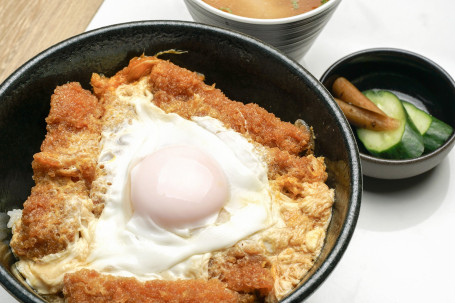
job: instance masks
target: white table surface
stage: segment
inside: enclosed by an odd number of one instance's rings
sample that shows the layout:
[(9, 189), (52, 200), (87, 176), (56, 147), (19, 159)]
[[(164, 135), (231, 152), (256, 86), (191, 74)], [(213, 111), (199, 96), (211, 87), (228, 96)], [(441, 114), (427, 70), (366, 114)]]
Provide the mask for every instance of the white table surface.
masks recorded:
[[(398, 181), (382, 181), (365, 178), (361, 212), (355, 233), (345, 254), (331, 275), (306, 302), (313, 303), (330, 303), (439, 302), (455, 302), (455, 238), (452, 234), (455, 230), (455, 150), (440, 165), (428, 173), (411, 179)], [(452, 14), (455, 10), (455, 1), (445, 0), (343, 0), (332, 18), (307, 55), (300, 63), (319, 79), (322, 74), (333, 62), (346, 55), (359, 50), (375, 47), (396, 47), (416, 52), (426, 56), (440, 65), (455, 78), (455, 18)], [(140, 20), (192, 20), (182, 0), (105, 0), (87, 30), (116, 23)], [(18, 302), (0, 287), (0, 302), (10, 303)]]

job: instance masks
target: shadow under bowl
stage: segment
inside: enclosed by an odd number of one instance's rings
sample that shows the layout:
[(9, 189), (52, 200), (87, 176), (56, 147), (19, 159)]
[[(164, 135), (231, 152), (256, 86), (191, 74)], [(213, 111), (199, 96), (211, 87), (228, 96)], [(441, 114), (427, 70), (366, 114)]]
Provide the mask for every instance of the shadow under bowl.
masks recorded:
[[(359, 212), (362, 187), (362, 178), (358, 150), (350, 128), (329, 93), (310, 73), (281, 53), (257, 40), (231, 31), (191, 22), (161, 21), (148, 21), (115, 25), (84, 33), (60, 43), (43, 52), (22, 66), (0, 85), (0, 190), (1, 212), (19, 208), (27, 198), (33, 185), (31, 165), (34, 153), (38, 152), (46, 132), (45, 119), (48, 115), (50, 98), (56, 86), (77, 80), (85, 89), (90, 89), (91, 74), (95, 72), (110, 76), (128, 64), (131, 58), (142, 54), (153, 55), (166, 50), (174, 49), (186, 51), (180, 54), (162, 54), (160, 58), (167, 59), (180, 66), (204, 74), (208, 84), (215, 84), (231, 99), (257, 103), (283, 120), (293, 122), (300, 118), (312, 125), (317, 136), (315, 151), (317, 155), (324, 155), (327, 161), (328, 185), (335, 189), (335, 200), (331, 222), (328, 229), (325, 244), (317, 261), (296, 289), (281, 302), (300, 302), (309, 296), (329, 275), (342, 256), (352, 236)], [(20, 276), (15, 274), (12, 265), (16, 261), (8, 246), (8, 239), (3, 239), (0, 251), (0, 281), (6, 290), (22, 302), (44, 302), (54, 298), (41, 296), (28, 287)]]
[[(361, 91), (372, 89), (382, 89), (391, 91), (402, 100), (412, 103), (421, 109), (455, 128), (455, 82), (447, 72), (434, 62), (423, 56), (406, 50), (387, 48), (374, 48), (360, 51), (349, 55), (335, 62), (322, 76), (320, 80), (326, 88), (330, 90), (336, 78), (341, 76), (346, 78)], [(423, 173), (437, 166), (447, 155), (455, 145), (455, 133), (440, 147), (434, 151), (413, 159), (397, 160), (380, 158), (370, 155), (356, 136), (359, 148), (363, 174), (370, 177), (385, 179), (400, 179), (412, 177)]]

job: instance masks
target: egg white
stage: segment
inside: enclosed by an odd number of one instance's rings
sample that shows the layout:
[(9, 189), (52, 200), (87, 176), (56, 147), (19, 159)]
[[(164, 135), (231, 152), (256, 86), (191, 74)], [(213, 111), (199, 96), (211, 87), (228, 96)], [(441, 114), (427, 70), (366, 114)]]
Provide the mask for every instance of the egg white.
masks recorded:
[[(134, 87), (118, 87), (117, 92), (117, 99), (134, 107), (134, 113), (128, 120), (114, 128), (104, 129), (102, 136), (102, 148), (98, 163), (104, 167), (105, 175), (101, 177), (109, 185), (104, 196), (105, 206), (96, 226), (87, 267), (106, 273), (124, 276), (133, 276), (141, 280), (156, 278), (173, 279), (203, 277), (205, 273), (205, 268), (211, 252), (232, 246), (240, 240), (266, 228), (272, 224), (271, 214), (271, 192), (267, 177), (267, 167), (260, 150), (239, 133), (227, 128), (218, 120), (208, 117), (197, 117), (187, 120), (174, 113), (166, 113), (152, 103), (153, 95), (146, 89), (146, 85), (140, 82)], [(146, 156), (164, 147), (183, 144), (202, 148), (216, 160), (226, 175), (229, 185), (229, 200), (221, 211), (203, 222), (189, 228), (179, 229), (166, 229), (157, 225), (149, 217), (135, 211), (131, 205), (129, 177), (131, 169)]]

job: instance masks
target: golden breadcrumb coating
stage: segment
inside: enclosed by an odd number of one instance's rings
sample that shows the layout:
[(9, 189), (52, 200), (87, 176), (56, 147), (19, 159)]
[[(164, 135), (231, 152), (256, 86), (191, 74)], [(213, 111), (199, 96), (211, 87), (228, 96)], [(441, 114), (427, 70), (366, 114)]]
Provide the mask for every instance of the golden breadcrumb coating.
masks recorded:
[(104, 302), (108, 303), (138, 303), (142, 302), (153, 303), (211, 303), (215, 302), (224, 303), (233, 303), (238, 302), (238, 295), (234, 292), (227, 290), (224, 284), (215, 279), (206, 281), (202, 280), (186, 280), (174, 281), (152, 280), (144, 283), (139, 281), (134, 278), (120, 277), (116, 277), (108, 275), (102, 275), (95, 271), (91, 270), (82, 270), (75, 273), (65, 275), (63, 292), (67, 303), (80, 303), (87, 302), (100, 303)]
[(208, 116), (218, 119), (226, 126), (242, 134), (265, 153), (269, 181), (274, 193), (272, 211), (277, 216), (275, 225), (240, 242), (230, 248), (214, 252), (207, 267), (210, 280), (185, 280), (171, 281), (157, 280), (141, 282), (133, 278), (104, 275), (92, 270), (81, 270), (66, 274), (62, 284), (66, 302), (276, 302), (294, 288), (314, 263), (322, 248), (335, 194), (325, 183), (327, 175), (323, 158), (312, 155), (312, 134), (307, 128), (282, 121), (256, 104), (246, 104), (230, 100), (214, 85), (205, 85), (203, 76), (154, 57), (141, 56), (131, 60), (129, 65), (110, 78), (93, 73), (91, 82), (94, 94), (82, 89), (76, 82), (57, 87), (51, 99), (51, 112), (46, 120), (48, 132), (39, 152), (34, 157), (33, 164), (35, 185), (24, 206), (22, 218), (16, 222), (11, 246), (15, 255), (22, 259), (40, 260), (44, 256), (65, 250), (78, 236), (83, 211), (91, 211), (97, 218), (104, 208), (104, 194), (109, 184), (103, 177), (105, 168), (96, 164), (100, 150), (101, 132), (103, 128), (112, 128), (134, 116), (134, 108), (118, 99), (116, 89), (122, 85), (132, 84), (145, 79), (155, 104), (168, 113), (176, 113), (187, 119), (196, 116)]
[[(324, 182), (327, 178), (323, 159), (317, 159), (313, 156), (305, 157), (299, 156), (303, 153), (311, 152), (311, 133), (304, 127), (298, 127), (288, 122), (284, 122), (256, 104), (246, 104), (228, 99), (222, 91), (204, 83), (204, 78), (199, 74), (179, 67), (168, 61), (161, 60), (154, 57), (140, 57), (131, 60), (130, 64), (111, 78), (106, 78), (95, 73), (92, 78), (92, 85), (96, 94), (106, 103), (115, 98), (113, 95), (116, 88), (120, 85), (136, 80), (143, 76), (148, 76), (154, 104), (167, 112), (176, 113), (189, 120), (192, 116), (209, 116), (222, 121), (225, 125), (250, 138), (255, 142), (270, 149), (268, 160), (270, 179), (283, 178), (295, 178), (295, 183), (304, 182)], [(283, 192), (295, 195), (292, 191), (292, 185), (288, 182), (282, 182)], [(134, 77), (128, 75), (134, 73)]]
[(270, 271), (271, 264), (268, 261), (265, 256), (258, 254), (249, 254), (235, 246), (234, 248), (226, 250), (224, 254), (218, 254), (211, 258), (209, 266), (209, 275), (212, 277), (217, 278), (226, 283), (228, 288), (240, 293), (254, 294), (260, 297), (265, 297), (273, 290), (274, 280)]
[(95, 166), (99, 151), (98, 146), (101, 128), (99, 120), (103, 113), (103, 109), (99, 104), (97, 98), (88, 91), (84, 90), (78, 83), (70, 83), (56, 88), (51, 100), (51, 110), (46, 120), (47, 124), (47, 135), (41, 147), (41, 152), (35, 154), (32, 165), (34, 172), (34, 180), (36, 184), (24, 205), (21, 220), (15, 225), (13, 237), (10, 244), (15, 255), (21, 258), (35, 259), (64, 250), (70, 242), (74, 241), (80, 225), (79, 218), (81, 204), (80, 200), (88, 200), (90, 185), (95, 177)]
[[(150, 89), (154, 96), (154, 103), (167, 112), (174, 112), (187, 119), (193, 116), (210, 116), (224, 122), (225, 125), (242, 134), (248, 133), (251, 138), (260, 144), (271, 147), (278, 147), (293, 154), (299, 154), (309, 148), (310, 132), (304, 128), (298, 128), (292, 124), (282, 121), (256, 104), (246, 104), (228, 99), (221, 91), (213, 86), (205, 84), (203, 76), (195, 72), (190, 71), (177, 66), (168, 61), (161, 60), (154, 57), (140, 57), (132, 60), (128, 66), (111, 78), (105, 78), (95, 74), (92, 78), (92, 84), (97, 95), (102, 96), (108, 91), (112, 91), (121, 84), (129, 83), (143, 76), (149, 77)], [(133, 73), (134, 77), (127, 77), (128, 73)]]

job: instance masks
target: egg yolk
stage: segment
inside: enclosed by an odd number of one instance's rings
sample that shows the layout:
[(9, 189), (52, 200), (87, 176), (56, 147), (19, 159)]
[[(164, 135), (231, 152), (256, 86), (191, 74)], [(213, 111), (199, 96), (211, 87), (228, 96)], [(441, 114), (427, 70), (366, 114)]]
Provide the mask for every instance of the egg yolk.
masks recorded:
[(208, 154), (198, 147), (177, 145), (163, 148), (147, 156), (134, 167), (131, 172), (131, 199), (134, 210), (149, 217), (160, 226), (171, 228), (194, 228), (205, 224), (208, 218), (218, 213), (227, 201), (229, 194), (227, 178), (219, 164)]

